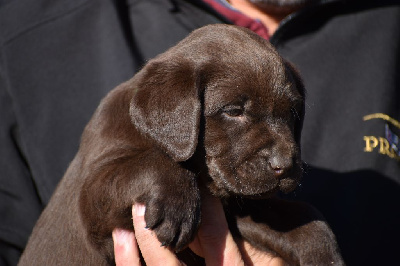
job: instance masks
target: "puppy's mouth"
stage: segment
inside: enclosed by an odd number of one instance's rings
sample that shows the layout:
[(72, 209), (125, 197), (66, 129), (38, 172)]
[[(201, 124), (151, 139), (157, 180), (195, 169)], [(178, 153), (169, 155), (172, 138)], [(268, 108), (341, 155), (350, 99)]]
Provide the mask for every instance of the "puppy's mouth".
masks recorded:
[(301, 170), (296, 164), (286, 167), (273, 167), (269, 161), (262, 157), (256, 157), (241, 164), (235, 171), (237, 179), (244, 186), (240, 189), (247, 195), (251, 195), (255, 194), (266, 195), (273, 194), (279, 190), (285, 193), (287, 193), (295, 189), (301, 174)]
[(261, 157), (256, 157), (242, 163), (237, 167), (222, 162), (226, 160), (213, 159), (209, 160), (209, 172), (213, 181), (214, 193), (221, 195), (237, 195), (255, 198), (264, 198), (269, 197), (276, 193), (279, 190), (285, 193), (289, 193), (295, 189), (299, 183), (302, 171), (299, 163), (295, 162), (289, 167), (283, 169), (271, 167), (269, 161)]

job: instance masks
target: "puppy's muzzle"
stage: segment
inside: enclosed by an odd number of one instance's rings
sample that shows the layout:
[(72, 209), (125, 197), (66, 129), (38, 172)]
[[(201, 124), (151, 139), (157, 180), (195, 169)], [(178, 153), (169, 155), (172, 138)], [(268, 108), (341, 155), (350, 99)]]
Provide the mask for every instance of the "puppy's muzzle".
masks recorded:
[(268, 159), (268, 164), (271, 170), (275, 176), (277, 178), (281, 178), (285, 176), (289, 173), (290, 173), (293, 168), (295, 160), (296, 159), (292, 156), (272, 156), (272, 157)]

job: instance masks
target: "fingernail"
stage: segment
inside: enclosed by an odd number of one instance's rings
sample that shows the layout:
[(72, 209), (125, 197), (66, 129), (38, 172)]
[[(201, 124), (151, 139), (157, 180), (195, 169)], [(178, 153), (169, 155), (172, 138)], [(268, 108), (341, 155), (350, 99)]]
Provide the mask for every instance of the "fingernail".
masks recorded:
[(135, 203), (133, 207), (134, 208), (134, 212), (136, 216), (144, 216), (146, 208), (144, 204), (136, 203)]
[(113, 238), (118, 244), (122, 244), (127, 243), (127, 242), (130, 238), (130, 236), (131, 232), (126, 230), (120, 229), (116, 228), (118, 229), (113, 230)]

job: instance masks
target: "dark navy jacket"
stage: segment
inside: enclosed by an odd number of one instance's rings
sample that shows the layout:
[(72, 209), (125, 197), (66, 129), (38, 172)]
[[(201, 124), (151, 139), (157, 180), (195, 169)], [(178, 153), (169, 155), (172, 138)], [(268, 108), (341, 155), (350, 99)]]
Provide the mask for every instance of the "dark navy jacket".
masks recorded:
[[(102, 97), (115, 86), (128, 79), (149, 59), (171, 47), (194, 29), (210, 23), (230, 23), (200, 1), (164, 0), (0, 0), (0, 264), (15, 264), (37, 219), (78, 148), (81, 132)], [(308, 165), (301, 187), (289, 197), (310, 202), (324, 214), (336, 234), (346, 262), (350, 265), (389, 265), (397, 262), (400, 236), (400, 122), (400, 1), (325, 1), (286, 18), (271, 39), (281, 54), (296, 65), (303, 76), (307, 91), (306, 119), (303, 132), (303, 158)]]

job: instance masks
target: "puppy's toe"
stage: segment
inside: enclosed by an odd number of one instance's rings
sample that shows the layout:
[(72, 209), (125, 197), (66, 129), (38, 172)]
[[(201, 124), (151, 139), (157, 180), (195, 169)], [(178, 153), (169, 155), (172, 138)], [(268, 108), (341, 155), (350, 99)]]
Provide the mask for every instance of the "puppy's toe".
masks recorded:
[(146, 224), (146, 228), (152, 229), (152, 230), (156, 228), (163, 222), (165, 217), (164, 208), (163, 208), (161, 203), (156, 200), (153, 199), (147, 204), (146, 209), (145, 218)]
[[(170, 235), (173, 231), (173, 238), (172, 242), (163, 242), (167, 245), (177, 251), (179, 251), (186, 247), (194, 238), (200, 223), (200, 215), (199, 211), (197, 215), (191, 215), (182, 213), (179, 218), (175, 222), (175, 228), (170, 231), (168, 230), (169, 226), (164, 227), (169, 231), (163, 231)], [(169, 223), (165, 223), (166, 226)], [(161, 236), (160, 234), (160, 238), (162, 238)]]
[(193, 240), (198, 227), (200, 223), (200, 200), (196, 196), (193, 200), (181, 201), (178, 203), (172, 199), (165, 201), (152, 200), (148, 204), (146, 211), (145, 218), (147, 227), (154, 231), (162, 245), (167, 246), (177, 251), (181, 250), (189, 244)]

